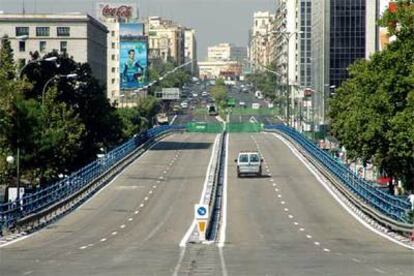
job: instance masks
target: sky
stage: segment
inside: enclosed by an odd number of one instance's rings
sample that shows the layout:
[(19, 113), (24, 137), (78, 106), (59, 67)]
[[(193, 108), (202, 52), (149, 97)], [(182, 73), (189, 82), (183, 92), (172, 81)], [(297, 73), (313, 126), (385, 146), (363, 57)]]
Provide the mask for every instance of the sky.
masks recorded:
[(275, 6), (274, 7), (275, 0), (132, 0), (120, 0), (116, 1), (110, 0), (105, 1), (99, 0), (0, 0), (0, 11), (11, 13), (22, 12), (23, 2), (26, 13), (87, 12), (96, 17), (96, 3), (100, 2), (115, 3), (133, 3), (137, 4), (141, 18), (149, 16), (158, 15), (175, 21), (185, 26), (195, 28), (198, 45), (198, 55), (200, 61), (207, 56), (207, 47), (218, 43), (227, 42), (240, 46), (247, 46), (248, 35), (248, 31), (252, 24), (253, 20), (253, 13), (256, 11), (270, 11), (274, 12)]

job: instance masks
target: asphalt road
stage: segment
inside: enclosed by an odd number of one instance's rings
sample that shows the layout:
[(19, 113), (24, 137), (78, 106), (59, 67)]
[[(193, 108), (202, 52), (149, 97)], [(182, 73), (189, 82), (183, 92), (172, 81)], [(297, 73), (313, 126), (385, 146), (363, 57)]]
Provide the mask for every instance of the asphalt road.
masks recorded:
[(132, 164), (111, 184), (77, 210), (55, 223), (26, 239), (0, 249), (0, 275), (162, 275), (171, 275), (178, 261), (180, 252), (178, 245), (193, 219), (193, 205), (199, 201), (215, 135), (175, 134), (165, 139)]
[[(228, 275), (402, 275), (412, 275), (414, 268), (414, 255), (412, 251), (396, 245), (366, 229), (341, 207), (285, 145), (271, 134), (230, 134), (230, 142), (228, 176), (228, 214), (226, 243), (224, 249), (224, 258)], [(237, 178), (234, 160), (240, 150), (258, 150), (262, 153), (266, 163), (264, 169), (265, 177), (257, 177)]]
[[(193, 219), (193, 204), (199, 201), (215, 135), (193, 134), (178, 134), (168, 137), (125, 170), (114, 182), (75, 212), (36, 234), (24, 240), (0, 249), (0, 275), (332, 275), (412, 275), (414, 268), (414, 252), (401, 247), (373, 233), (358, 222), (340, 206), (311, 173), (290, 151), (288, 147), (270, 133), (251, 134), (230, 134), (228, 177), (227, 220), (221, 224), (227, 226), (224, 248), (218, 248), (216, 244), (205, 245), (189, 244), (185, 249), (178, 246)], [(260, 150), (265, 160), (262, 177), (237, 178), (235, 159), (238, 152), (244, 150)]]

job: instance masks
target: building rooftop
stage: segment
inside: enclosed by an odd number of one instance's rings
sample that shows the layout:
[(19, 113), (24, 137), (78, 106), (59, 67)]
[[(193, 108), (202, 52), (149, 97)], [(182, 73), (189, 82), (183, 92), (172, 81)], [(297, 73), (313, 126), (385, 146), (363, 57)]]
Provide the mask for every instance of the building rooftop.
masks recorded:
[(59, 13), (47, 14), (43, 13), (29, 14), (0, 13), (0, 22), (17, 22), (22, 23), (43, 22), (88, 22), (88, 21), (97, 26), (103, 30), (107, 32), (106, 26), (92, 16), (88, 14), (76, 12), (72, 12), (70, 13)]

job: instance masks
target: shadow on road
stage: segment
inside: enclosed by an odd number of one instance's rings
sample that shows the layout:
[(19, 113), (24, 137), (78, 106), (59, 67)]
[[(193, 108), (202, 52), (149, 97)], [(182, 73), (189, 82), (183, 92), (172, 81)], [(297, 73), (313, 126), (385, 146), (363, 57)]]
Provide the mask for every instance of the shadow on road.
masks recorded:
[(189, 142), (189, 143), (165, 141), (166, 142), (161, 142), (151, 149), (151, 151), (155, 151), (164, 150), (162, 151), (171, 150), (188, 150), (207, 149), (211, 147), (212, 143), (198, 142)]

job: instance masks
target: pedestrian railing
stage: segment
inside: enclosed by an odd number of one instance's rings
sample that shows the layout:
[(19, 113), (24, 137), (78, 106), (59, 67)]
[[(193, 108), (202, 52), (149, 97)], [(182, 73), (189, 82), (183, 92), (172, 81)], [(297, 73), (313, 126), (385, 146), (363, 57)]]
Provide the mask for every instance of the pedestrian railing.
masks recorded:
[(280, 124), (281, 125), (269, 125), (265, 126), (265, 129), (270, 130), (276, 130), (292, 139), (296, 143), (302, 147), (311, 157), (319, 162), (324, 168), (338, 179), (345, 188), (365, 203), (377, 210), (385, 216), (402, 223), (408, 223), (408, 213), (411, 207), (410, 203), (403, 198), (392, 195), (371, 185), (365, 180), (344, 165), (338, 162), (328, 153), (320, 149), (310, 140), (295, 130), (284, 125)]
[(96, 179), (104, 174), (111, 169), (115, 165), (145, 143), (158, 136), (171, 131), (184, 129), (184, 127), (168, 125), (153, 128), (138, 134), (123, 144), (104, 155), (103, 157), (96, 160), (75, 172), (69, 176), (49, 186), (40, 189), (33, 193), (25, 193), (19, 203), (17, 201), (0, 204), (0, 231), (5, 228), (9, 229), (13, 227), (18, 220), (39, 212), (77, 193)]

